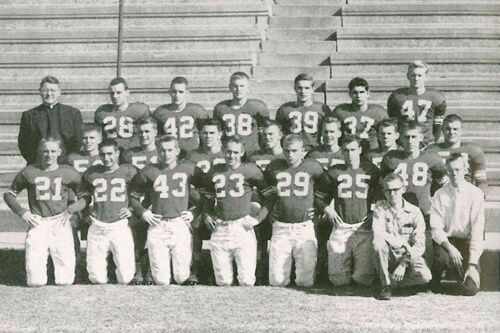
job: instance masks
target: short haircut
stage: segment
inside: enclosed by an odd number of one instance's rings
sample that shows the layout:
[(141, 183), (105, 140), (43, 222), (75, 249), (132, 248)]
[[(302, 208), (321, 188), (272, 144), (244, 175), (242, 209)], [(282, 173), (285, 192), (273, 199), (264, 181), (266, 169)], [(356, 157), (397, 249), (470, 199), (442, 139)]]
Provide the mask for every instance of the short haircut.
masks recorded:
[(99, 145), (99, 150), (100, 150), (104, 147), (113, 146), (115, 151), (120, 151), (119, 146), (116, 140), (107, 138), (108, 139), (104, 139)]
[(241, 144), (243, 150), (244, 149), (245, 149), (244, 141), (242, 137), (238, 135), (233, 135), (229, 136), (224, 136), (222, 140), (224, 150), (227, 146), (229, 143), (234, 143)]
[(383, 119), (380, 123), (378, 129), (390, 127), (393, 127), (396, 133), (397, 132), (399, 131), (398, 121), (396, 119), (392, 118), (385, 118), (387, 119)]
[(94, 123), (90, 124), (86, 124), (82, 126), (82, 134), (91, 132), (95, 131), (96, 132), (101, 136), (102, 135), (102, 131), (100, 126)]
[(62, 149), (62, 143), (61, 139), (56, 137), (50, 136), (49, 136), (41, 139), (38, 145), (39, 152), (46, 143), (53, 142), (58, 144), (59, 149)]
[(448, 165), (453, 162), (455, 161), (462, 160), (464, 167), (468, 167), (468, 162), (464, 155), (461, 154), (463, 153), (454, 152), (456, 153), (451, 153), (447, 159), (446, 160), (446, 164)]
[(230, 76), (229, 81), (231, 83), (236, 80), (245, 79), (249, 81), (250, 80), (250, 76), (244, 72), (239, 71), (234, 73)]
[(127, 81), (122, 77), (119, 77), (112, 79), (109, 84), (109, 87), (114, 86), (119, 84), (123, 84), (125, 90), (127, 90), (129, 89)]
[(160, 147), (162, 143), (167, 142), (175, 142), (176, 148), (179, 148), (178, 141), (176, 137), (171, 135), (164, 135), (158, 138), (157, 138), (156, 142), (156, 146), (159, 147)]
[(382, 184), (385, 184), (396, 180), (400, 182), (400, 183), (404, 185), (405, 183), (403, 177), (398, 174), (394, 173), (389, 173), (389, 174), (385, 176), (382, 180)]
[(423, 68), (425, 69), (425, 73), (428, 73), (429, 69), (427, 64), (424, 61), (420, 60), (415, 60), (408, 65), (408, 69), (407, 73), (409, 74), (410, 73), (416, 68)]
[(282, 129), (280, 124), (274, 120), (273, 120), (269, 118), (263, 118), (261, 122), (260, 123), (260, 127), (264, 128), (264, 129), (272, 126), (276, 126), (280, 131), (281, 133), (282, 131)]
[(322, 130), (326, 124), (336, 124), (340, 130), (342, 124), (338, 118), (331, 116), (327, 116), (329, 117), (324, 118), (322, 125)]
[(283, 148), (286, 144), (293, 144), (293, 143), (297, 142), (301, 143), (305, 150), (305, 147), (304, 140), (301, 134), (288, 134), (283, 138), (282, 143)]
[(361, 147), (361, 139), (355, 134), (345, 134), (347, 135), (343, 136), (342, 143), (342, 147), (344, 147), (348, 144), (352, 143), (353, 142), (357, 142), (358, 146)]
[(298, 85), (296, 84), (300, 81), (308, 81), (312, 82), (312, 86), (314, 87), (314, 79), (312, 75), (306, 73), (302, 73), (295, 77), (294, 81), (294, 85)]
[(418, 129), (421, 134), (422, 132), (422, 127), (420, 123), (416, 120), (407, 120), (401, 124), (400, 129), (400, 133), (402, 134), (410, 130)]
[(356, 87), (362, 86), (360, 87), (365, 87), (366, 91), (369, 91), (369, 85), (367, 81), (363, 78), (359, 77), (355, 77), (349, 82), (348, 87), (349, 92)]
[(153, 125), (154, 129), (158, 130), (157, 129), (158, 125), (156, 120), (152, 117), (148, 117), (141, 119), (136, 122), (135, 125), (138, 127), (142, 125), (149, 124)]
[(446, 116), (443, 121), (443, 125), (447, 123), (458, 122), (463, 123), (463, 121), (461, 117), (455, 114), (450, 114)]
[(219, 132), (221, 131), (222, 127), (221, 123), (216, 119), (214, 118), (206, 118), (204, 119), (198, 119), (197, 122), (197, 126), (200, 131), (206, 126), (215, 126)]
[(188, 81), (185, 77), (180, 76), (173, 78), (170, 84), (170, 88), (171, 88), (176, 84), (183, 84), (187, 87), (189, 86)]
[(50, 75), (46, 75), (48, 76), (43, 77), (40, 83), (40, 88), (46, 83), (56, 84), (58, 85), (60, 84), (59, 80), (55, 77)]

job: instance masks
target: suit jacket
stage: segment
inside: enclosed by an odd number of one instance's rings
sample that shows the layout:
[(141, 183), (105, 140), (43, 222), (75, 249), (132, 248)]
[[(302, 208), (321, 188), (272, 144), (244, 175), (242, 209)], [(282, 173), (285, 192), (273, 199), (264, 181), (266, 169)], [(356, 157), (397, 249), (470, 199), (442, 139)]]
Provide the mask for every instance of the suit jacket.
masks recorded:
[[(22, 113), (20, 128), (18, 138), (18, 146), (21, 153), (28, 164), (32, 164), (36, 162), (38, 145), (41, 139), (49, 134), (47, 131), (47, 116), (44, 110), (49, 108), (43, 104)], [(63, 147), (61, 147), (63, 151), (63, 157), (67, 153), (78, 151), (81, 144), (81, 139), (82, 117), (79, 110), (70, 106), (59, 103), (54, 107), (56, 119), (58, 126), (58, 136), (62, 139)]]

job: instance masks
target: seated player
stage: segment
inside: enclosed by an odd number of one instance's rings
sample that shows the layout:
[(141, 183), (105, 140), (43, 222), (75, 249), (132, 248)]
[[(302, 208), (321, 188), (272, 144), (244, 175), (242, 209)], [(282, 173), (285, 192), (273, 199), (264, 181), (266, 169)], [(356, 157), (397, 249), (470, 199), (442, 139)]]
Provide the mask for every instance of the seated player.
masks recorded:
[(261, 138), (264, 148), (258, 150), (251, 154), (248, 158), (249, 162), (254, 162), (263, 171), (270, 162), (275, 159), (284, 157), (283, 150), (281, 146), (282, 132), (280, 126), (274, 120), (268, 119), (264, 119), (261, 125), (262, 130), (261, 134)]
[(483, 249), (483, 240), (485, 220), (484, 201), (483, 192), (477, 187), (469, 183), (465, 179), (467, 168), (467, 160), (461, 153), (452, 153), (446, 161), (450, 182), (437, 191), (431, 200), (431, 226), (435, 249), (435, 260), (432, 270), (433, 279), (431, 285), (433, 291), (439, 291), (442, 274), (447, 271), (454, 274), (461, 287), (461, 294), (468, 296), (476, 295), (480, 286), (479, 262)]
[(378, 127), (377, 134), (379, 142), (379, 147), (371, 150), (366, 153), (363, 157), (380, 168), (382, 159), (385, 154), (389, 151), (396, 150), (398, 149), (398, 142), (397, 144), (399, 138), (398, 125), (397, 121), (393, 119), (385, 119), (381, 121)]
[[(147, 233), (147, 244), (153, 279), (157, 285), (169, 285), (171, 278), (171, 264), (173, 268), (173, 277), (177, 284), (183, 284), (189, 279), (192, 256), (192, 244), (191, 223), (194, 218), (194, 208), (188, 209), (189, 199), (189, 188), (196, 171), (197, 177), (201, 177), (202, 172), (190, 161), (178, 162), (180, 151), (177, 139), (172, 136), (164, 136), (158, 140), (158, 149), (161, 162), (148, 165), (139, 171), (132, 181), (130, 186), (132, 194), (130, 200), (135, 210), (149, 226)], [(151, 199), (151, 209), (145, 208), (141, 205), (140, 198), (145, 195)]]
[(356, 77), (349, 82), (348, 87), (349, 95), (351, 99), (351, 103), (340, 104), (334, 108), (332, 115), (341, 121), (342, 125), (342, 132), (345, 134), (357, 134), (362, 141), (362, 145), (365, 150), (378, 148), (377, 133), (377, 129), (380, 122), (387, 117), (387, 113), (384, 107), (376, 104), (370, 104), (368, 101), (370, 94), (368, 82), (364, 78)]
[[(47, 285), (47, 261), (50, 254), (54, 265), (55, 281), (56, 285), (69, 285), (73, 283), (75, 276), (75, 252), (71, 226), (69, 221), (71, 214), (81, 210), (87, 205), (84, 198), (68, 206), (68, 196), (70, 189), (76, 192), (81, 179), (79, 173), (71, 167), (66, 165), (58, 165), (58, 159), (61, 154), (61, 142), (57, 139), (49, 137), (40, 141), (38, 162), (25, 167), (15, 177), (9, 189), (4, 195), (4, 200), (10, 209), (28, 224), (29, 228), (25, 242), (27, 285), (31, 287)], [(28, 193), (29, 210), (22, 207), (17, 199), (20, 192), (25, 189)]]
[(213, 114), (214, 118), (224, 125), (223, 129), (226, 136), (238, 135), (244, 139), (245, 149), (246, 153), (250, 155), (255, 151), (259, 149), (258, 134), (258, 128), (257, 121), (262, 118), (269, 118), (268, 106), (261, 100), (248, 98), (250, 90), (250, 78), (245, 72), (235, 72), (230, 76), (229, 83), (229, 88), (232, 94), (232, 99), (222, 101), (215, 106)]
[(408, 65), (407, 78), (409, 82), (409, 87), (404, 88), (400, 88), (391, 93), (387, 103), (387, 110), (389, 117), (397, 119), (401, 121), (408, 120), (415, 120), (422, 124), (424, 139), (423, 143), (427, 145), (439, 139), (441, 132), (441, 128), (446, 110), (446, 103), (444, 95), (439, 91), (434, 89), (426, 88), (425, 84), (428, 78), (428, 67), (426, 63), (417, 59)]
[(488, 186), (487, 182), (486, 173), (485, 156), (480, 146), (471, 142), (466, 143), (462, 141), (463, 130), (462, 125), (463, 121), (457, 114), (451, 114), (445, 117), (442, 130), (444, 138), (444, 142), (430, 145), (427, 149), (437, 152), (442, 158), (444, 161), (451, 153), (460, 153), (465, 157), (468, 162), (468, 172), (466, 176), (467, 180), (471, 181), (485, 193)]
[(100, 159), (98, 147), (102, 140), (101, 128), (94, 124), (90, 124), (88, 125), (84, 125), (82, 129), (82, 140), (80, 150), (79, 152), (70, 153), (66, 159), (66, 163), (72, 166), (76, 170), (80, 173), (85, 172), (90, 166), (102, 164), (102, 161)]
[(206, 174), (204, 187), (208, 196), (204, 206), (205, 212), (205, 223), (212, 231), (210, 242), (210, 250), (217, 286), (227, 286), (233, 284), (233, 262), (236, 262), (238, 282), (240, 286), (252, 286), (255, 282), (257, 247), (256, 237), (253, 228), (263, 220), (267, 214), (267, 209), (263, 206), (257, 218), (251, 216), (252, 187), (260, 189), (264, 187), (262, 171), (253, 163), (240, 163), (244, 153), (243, 139), (236, 135), (225, 138), (223, 146), (226, 160), (225, 165), (216, 165)]
[(276, 114), (276, 120), (283, 130), (284, 134), (303, 134), (304, 138), (304, 142), (306, 150), (319, 145), (319, 140), (321, 125), (324, 117), (331, 111), (328, 105), (313, 101), (314, 85), (314, 80), (311, 75), (304, 73), (297, 76), (294, 81), (294, 90), (296, 94), (296, 101), (286, 103), (280, 106)]
[(265, 170), (265, 177), (268, 187), (264, 192), (266, 207), (270, 210), (269, 217), (272, 222), (272, 233), (269, 256), (269, 283), (273, 286), (287, 286), (290, 282), (290, 277), (293, 259), (295, 262), (295, 284), (300, 287), (311, 287), (314, 282), (314, 276), (317, 257), (317, 243), (314, 225), (311, 218), (314, 214), (314, 188), (323, 172), (323, 168), (317, 161), (310, 159), (304, 160), (306, 152), (302, 136), (298, 134), (290, 134), (283, 137), (283, 147), (285, 158), (272, 161)]
[(340, 121), (336, 118), (332, 117), (326, 117), (322, 123), (321, 140), (321, 144), (318, 146), (311, 149), (305, 157), (308, 158), (316, 159), (323, 167), (326, 170), (332, 166), (340, 164), (344, 164), (344, 159), (339, 144), (339, 140), (342, 134)]
[(120, 77), (112, 80), (109, 85), (109, 93), (112, 104), (106, 104), (99, 106), (94, 115), (94, 121), (102, 130), (102, 134), (103, 138), (116, 140), (120, 148), (124, 150), (134, 146), (138, 145), (138, 139), (134, 131), (134, 124), (139, 120), (150, 116), (150, 112), (149, 108), (146, 104), (139, 102), (129, 102), (130, 93), (127, 81)]
[(411, 204), (402, 197), (406, 189), (403, 178), (396, 174), (390, 173), (383, 180), (383, 189), (385, 200), (377, 201), (373, 213), (373, 232), (374, 262), (381, 285), (376, 297), (381, 300), (389, 300), (392, 294), (392, 289), (400, 287), (412, 287), (427, 284), (431, 279), (431, 273), (422, 256), (425, 250), (425, 224), (423, 216), (419, 208)]
[(194, 103), (188, 102), (190, 94), (188, 82), (186, 78), (182, 77), (176, 77), (171, 81), (169, 93), (171, 100), (171, 104), (165, 104), (160, 106), (154, 111), (153, 116), (160, 125), (160, 134), (165, 134), (177, 137), (182, 152), (188, 152), (199, 148), (199, 139), (197, 123), (200, 119), (204, 119), (208, 117), (208, 113), (202, 105)]
[(92, 196), (94, 205), (90, 218), (91, 222), (88, 233), (87, 248), (87, 270), (89, 274), (89, 280), (94, 284), (107, 284), (107, 257), (111, 251), (116, 267), (116, 276), (119, 284), (128, 284), (135, 275), (135, 262), (133, 236), (128, 219), (133, 215), (129, 206), (128, 187), (131, 180), (136, 173), (136, 169), (131, 165), (125, 164), (119, 165), (120, 150), (117, 142), (112, 139), (105, 139), (99, 146), (99, 152), (103, 165), (92, 166), (84, 174), (82, 178), (82, 185), (79, 193), (88, 197)]
[(332, 167), (324, 174), (316, 187), (318, 199), (321, 203), (318, 207), (319, 211), (324, 212), (333, 226), (328, 243), (328, 273), (330, 282), (335, 286), (341, 286), (348, 285), (353, 281), (361, 285), (370, 286), (375, 275), (372, 264), (371, 204), (375, 202), (379, 177), (379, 171), (377, 167), (369, 162), (361, 160), (361, 140), (355, 135), (349, 134), (344, 137), (342, 145), (342, 151), (345, 161), (345, 165), (337, 165)]

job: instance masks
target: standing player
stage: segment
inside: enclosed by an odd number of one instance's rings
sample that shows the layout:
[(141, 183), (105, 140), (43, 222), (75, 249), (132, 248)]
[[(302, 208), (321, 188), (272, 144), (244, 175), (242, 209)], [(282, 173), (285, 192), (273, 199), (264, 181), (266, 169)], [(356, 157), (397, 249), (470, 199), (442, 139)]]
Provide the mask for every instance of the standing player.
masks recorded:
[(254, 162), (263, 172), (267, 165), (272, 161), (279, 158), (284, 158), (283, 151), (282, 146), (281, 148), (282, 131), (279, 125), (274, 120), (268, 119), (262, 120), (262, 127), (261, 138), (264, 148), (258, 150), (251, 154), (248, 158), (249, 162)]
[(462, 135), (463, 131), (462, 126), (463, 121), (457, 114), (451, 114), (446, 116), (443, 122), (443, 130), (444, 142), (430, 145), (427, 149), (437, 152), (441, 157), (444, 160), (453, 153), (459, 153), (463, 155), (468, 162), (468, 172), (467, 179), (470, 180), (484, 192), (485, 192), (488, 186), (487, 182), (486, 173), (485, 157), (483, 152), (478, 144), (472, 143), (466, 143), (462, 142)]
[(200, 128), (200, 137), (201, 143), (199, 148), (188, 153), (186, 159), (193, 162), (205, 173), (207, 173), (213, 165), (220, 164), (224, 164), (225, 162), (224, 154), (222, 150), (222, 144), (221, 139), (223, 134), (221, 130), (221, 125), (216, 119), (208, 118), (201, 121)]
[(256, 99), (249, 99), (248, 97), (250, 90), (250, 78), (245, 72), (235, 72), (230, 76), (229, 83), (229, 88), (232, 94), (232, 99), (223, 101), (217, 104), (214, 109), (214, 118), (224, 125), (224, 132), (226, 136), (238, 135), (244, 139), (245, 150), (248, 155), (259, 149), (258, 136), (258, 127), (257, 122), (259, 118), (266, 118), (270, 116), (266, 105), (263, 101)]
[(345, 165), (336, 165), (329, 169), (322, 177), (317, 186), (318, 209), (326, 214), (333, 226), (328, 243), (328, 270), (330, 282), (335, 286), (341, 286), (350, 284), (352, 280), (362, 285), (370, 285), (374, 277), (374, 273), (372, 265), (371, 206), (375, 201), (380, 172), (374, 164), (361, 160), (361, 141), (356, 135), (348, 134), (343, 138), (342, 150), (345, 160)]
[(344, 160), (339, 143), (339, 139), (342, 135), (340, 122), (337, 118), (331, 117), (327, 117), (323, 120), (321, 135), (321, 145), (313, 148), (307, 154), (306, 158), (316, 159), (323, 167), (326, 170), (332, 166), (339, 164), (344, 164)]
[(93, 165), (102, 165), (102, 161), (100, 160), (99, 151), (98, 147), (102, 140), (101, 128), (94, 124), (85, 125), (82, 129), (82, 140), (80, 150), (79, 152), (70, 153), (66, 159), (66, 163), (72, 166), (76, 170), (80, 173), (85, 172), (88, 168)]
[[(4, 200), (11, 210), (25, 221), (29, 226), (28, 232), (25, 243), (26, 253), (26, 269), (28, 286), (44, 286), (47, 282), (47, 261), (49, 254), (54, 262), (55, 276), (55, 284), (60, 285), (69, 285), (73, 283), (75, 275), (75, 256), (73, 238), (69, 219), (72, 214), (84, 208), (86, 203), (84, 198), (68, 206), (68, 194), (70, 189), (76, 192), (81, 179), (79, 174), (72, 167), (64, 165), (58, 165), (57, 159), (61, 154), (61, 143), (58, 139), (50, 138), (40, 140), (39, 149), (39, 157), (37, 164), (28, 165), (17, 174), (8, 192), (4, 193)], [(25, 188), (28, 193), (29, 210), (22, 208), (16, 197)]]
[(197, 149), (199, 146), (199, 139), (197, 123), (200, 119), (208, 118), (208, 114), (204, 107), (199, 104), (188, 102), (189, 96), (189, 87), (187, 79), (183, 77), (176, 77), (171, 81), (169, 93), (171, 100), (171, 104), (165, 104), (160, 106), (154, 111), (153, 116), (161, 126), (160, 130), (160, 134), (165, 134), (175, 136), (178, 140), (180, 148), (184, 151), (187, 152)]
[(387, 103), (387, 110), (389, 117), (401, 120), (415, 120), (422, 124), (422, 130), (424, 137), (424, 144), (428, 144), (438, 140), (440, 136), (442, 123), (446, 110), (446, 103), (444, 95), (440, 91), (426, 88), (425, 84), (428, 78), (428, 67), (425, 62), (418, 60), (409, 64), (408, 68), (407, 77), (411, 86), (404, 88), (400, 88), (391, 93)]
[(382, 106), (375, 104), (369, 104), (368, 101), (370, 95), (368, 82), (364, 78), (358, 77), (354, 77), (350, 82), (348, 86), (349, 95), (352, 101), (351, 103), (346, 103), (336, 106), (333, 112), (333, 116), (339, 119), (342, 124), (342, 132), (345, 134), (357, 134), (363, 143), (363, 148), (373, 149), (378, 148), (377, 135), (377, 129), (380, 122), (387, 117), (387, 112)]
[(102, 130), (103, 138), (116, 140), (120, 148), (124, 150), (137, 145), (137, 137), (134, 132), (134, 125), (138, 120), (150, 116), (150, 112), (149, 108), (146, 104), (139, 102), (129, 102), (129, 90), (128, 85), (125, 79), (120, 77), (112, 80), (109, 85), (109, 93), (112, 104), (105, 104), (100, 106), (96, 111), (94, 117), (94, 122), (100, 126)]
[(380, 124), (377, 131), (379, 143), (379, 147), (371, 150), (366, 153), (363, 157), (380, 168), (382, 159), (385, 154), (389, 151), (396, 150), (398, 149), (398, 144), (397, 142), (399, 138), (398, 125), (397, 121), (393, 119), (384, 119)]
[[(158, 142), (158, 149), (160, 157), (160, 163), (151, 164), (140, 170), (131, 182), (131, 204), (144, 221), (148, 223), (147, 240), (152, 276), (157, 285), (170, 285), (171, 274), (170, 267), (172, 263), (174, 280), (179, 284), (185, 283), (189, 276), (193, 249), (191, 230), (191, 223), (194, 218), (193, 209), (188, 210), (189, 198), (189, 191), (191, 180), (195, 175), (195, 169), (199, 178), (202, 172), (192, 163), (187, 161), (179, 163), (178, 158), (180, 151), (177, 139), (172, 136), (164, 136)], [(151, 199), (151, 209), (144, 208), (140, 203), (140, 199), (144, 194)]]
[(128, 220), (132, 215), (129, 205), (128, 192), (129, 182), (136, 173), (136, 169), (130, 165), (119, 165), (120, 150), (117, 141), (110, 139), (105, 139), (99, 146), (100, 155), (103, 165), (92, 166), (83, 174), (81, 193), (87, 196), (92, 196), (94, 204), (91, 216), (91, 224), (89, 228), (87, 244), (87, 269), (90, 281), (95, 284), (107, 284), (107, 256), (111, 251), (116, 267), (116, 276), (119, 284), (128, 284), (134, 276), (135, 270), (134, 245), (132, 233)]
[(214, 166), (206, 175), (205, 188), (209, 199), (206, 204), (205, 222), (212, 231), (210, 242), (210, 249), (217, 286), (225, 286), (233, 284), (233, 261), (237, 262), (237, 278), (240, 286), (249, 286), (254, 285), (255, 279), (257, 244), (254, 228), (267, 215), (267, 208), (262, 208), (257, 218), (250, 216), (251, 210), (252, 188), (256, 187), (262, 190), (264, 182), (262, 171), (253, 163), (240, 163), (244, 153), (244, 146), (243, 139), (236, 135), (225, 138), (224, 149), (226, 164)]
[(314, 226), (311, 217), (314, 213), (314, 188), (323, 172), (323, 168), (317, 161), (309, 159), (304, 160), (305, 152), (304, 142), (301, 136), (297, 134), (290, 134), (284, 137), (283, 144), (285, 159), (277, 159), (269, 164), (265, 172), (265, 178), (269, 187), (265, 192), (265, 205), (270, 208), (270, 217), (272, 221), (272, 233), (269, 257), (269, 281), (272, 286), (285, 286), (289, 284), (292, 264), (292, 260), (295, 260), (296, 274), (296, 286), (309, 287), (313, 286), (317, 252), (317, 243)]
[(325, 104), (313, 101), (314, 85), (314, 80), (311, 75), (303, 73), (297, 76), (294, 81), (294, 89), (297, 97), (296, 101), (286, 103), (279, 107), (276, 116), (277, 123), (280, 124), (285, 134), (296, 134), (303, 133), (305, 148), (313, 147), (319, 144), (320, 129), (324, 116), (332, 110)]

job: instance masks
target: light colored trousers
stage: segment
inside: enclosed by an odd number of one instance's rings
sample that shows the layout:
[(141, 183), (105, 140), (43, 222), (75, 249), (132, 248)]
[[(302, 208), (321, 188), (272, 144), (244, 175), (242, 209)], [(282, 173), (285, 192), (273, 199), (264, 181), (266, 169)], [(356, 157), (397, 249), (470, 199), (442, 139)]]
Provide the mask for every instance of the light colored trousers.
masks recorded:
[(68, 217), (62, 214), (50, 217), (41, 218), (40, 224), (35, 227), (30, 227), (25, 242), (25, 253), (27, 280), (27, 285), (33, 287), (47, 285), (47, 261), (50, 254), (54, 264), (55, 282), (58, 285), (69, 285), (73, 283), (75, 276), (75, 254), (72, 230)]
[(150, 265), (153, 278), (157, 285), (166, 285), (170, 284), (171, 274), (171, 261), (173, 269), (173, 275), (177, 284), (182, 284), (189, 278), (192, 258), (193, 246), (192, 235), (188, 225), (180, 217), (172, 219), (162, 220), (161, 224), (156, 226), (154, 225), (149, 226), (147, 237), (147, 245), (149, 252)]
[(286, 223), (274, 221), (272, 227), (272, 235), (270, 244), (269, 263), (269, 283), (273, 286), (287, 286), (290, 282), (290, 276), (292, 264), (292, 257), (295, 261), (296, 273), (296, 278), (295, 282), (297, 286), (306, 287), (311, 287), (314, 282), (314, 274), (317, 258), (317, 241), (314, 228), (312, 221), (308, 221), (300, 223)]
[(123, 219), (112, 223), (104, 223), (92, 217), (92, 223), (89, 229), (87, 243), (87, 269), (90, 281), (94, 284), (104, 284), (108, 282), (107, 275), (107, 256), (111, 251), (116, 267), (116, 275), (118, 283), (123, 284), (128, 284), (132, 279), (135, 273), (135, 264), (134, 245), (132, 232), (127, 219)]

